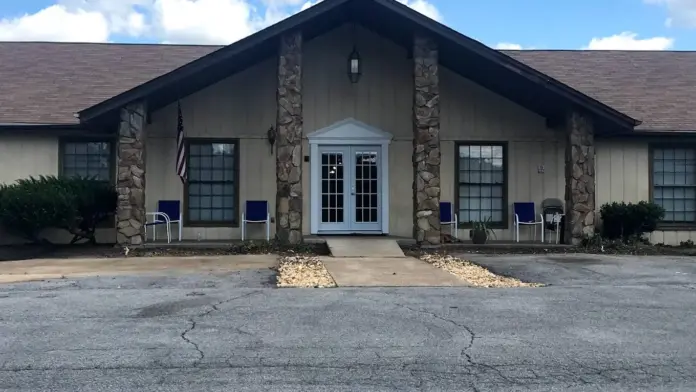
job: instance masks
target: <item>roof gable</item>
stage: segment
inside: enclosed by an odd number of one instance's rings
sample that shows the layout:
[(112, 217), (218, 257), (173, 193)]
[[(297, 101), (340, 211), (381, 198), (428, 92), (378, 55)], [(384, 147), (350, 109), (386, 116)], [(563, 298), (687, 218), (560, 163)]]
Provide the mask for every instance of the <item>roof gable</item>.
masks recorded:
[(579, 106), (613, 126), (632, 128), (638, 121), (526, 65), (461, 34), (393, 0), (325, 0), (320, 3), (239, 41), (125, 92), (79, 112), (80, 121), (90, 121), (102, 116), (111, 115), (127, 103), (146, 98), (151, 107), (158, 108), (215, 82), (225, 76), (254, 64), (264, 58), (275, 54), (280, 36), (292, 30), (302, 30), (305, 40), (324, 33), (342, 22), (351, 21), (362, 24), (409, 48), (414, 32), (421, 31), (438, 41), (441, 63), (468, 78), (548, 118), (555, 116), (562, 117), (569, 107)]

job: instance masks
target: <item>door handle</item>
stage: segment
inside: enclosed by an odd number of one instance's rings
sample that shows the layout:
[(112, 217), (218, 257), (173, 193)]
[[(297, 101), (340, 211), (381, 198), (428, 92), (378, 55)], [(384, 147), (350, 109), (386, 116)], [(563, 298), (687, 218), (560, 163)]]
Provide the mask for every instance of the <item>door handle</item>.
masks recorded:
[(351, 189), (351, 195), (354, 195), (352, 196), (356, 195), (355, 188), (355, 186), (352, 186)]

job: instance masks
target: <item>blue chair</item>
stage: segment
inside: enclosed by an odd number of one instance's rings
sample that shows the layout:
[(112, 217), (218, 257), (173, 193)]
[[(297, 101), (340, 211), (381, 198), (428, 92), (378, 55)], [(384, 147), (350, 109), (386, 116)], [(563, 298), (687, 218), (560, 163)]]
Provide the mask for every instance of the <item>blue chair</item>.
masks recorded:
[(520, 242), (519, 227), (522, 225), (532, 226), (534, 231), (534, 240), (536, 240), (536, 225), (539, 225), (541, 230), (541, 242), (544, 243), (544, 219), (542, 214), (536, 214), (534, 202), (515, 202), (513, 206), (515, 218), (514, 222), (516, 242)]
[(454, 206), (452, 202), (442, 202), (442, 200), (439, 204), (440, 214), (440, 225), (450, 225), (450, 233), (453, 238), (457, 239), (458, 227), (458, 219), (457, 215), (454, 211)]
[[(147, 227), (152, 227), (152, 232), (153, 240), (156, 241), (156, 226), (165, 224), (167, 233), (167, 242), (171, 244), (171, 224), (175, 223), (178, 224), (178, 240), (181, 241), (182, 237), (182, 231), (183, 221), (182, 217), (181, 202), (178, 200), (159, 200), (158, 205), (157, 212), (147, 212), (146, 215), (145, 229), (147, 234)], [(147, 217), (152, 217), (153, 221), (148, 221)]]
[(246, 240), (246, 223), (264, 223), (266, 226), (266, 240), (270, 241), (270, 213), (268, 201), (257, 201), (249, 200), (245, 202), (245, 208), (241, 218), (242, 228), (242, 240)]

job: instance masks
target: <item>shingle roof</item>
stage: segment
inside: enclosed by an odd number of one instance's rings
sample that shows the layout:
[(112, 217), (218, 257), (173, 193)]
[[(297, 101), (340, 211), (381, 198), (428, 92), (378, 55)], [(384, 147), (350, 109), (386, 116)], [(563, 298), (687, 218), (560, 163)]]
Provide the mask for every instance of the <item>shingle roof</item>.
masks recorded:
[[(73, 114), (172, 70), (221, 47), (214, 46), (60, 43), (0, 42), (0, 123), (74, 124), (78, 121)], [(652, 51), (532, 51), (503, 51), (508, 55), (630, 116), (644, 121), (637, 129), (646, 130), (696, 130), (696, 52)]]
[(659, 130), (696, 131), (696, 52), (664, 51), (562, 51), (524, 50), (522, 51), (503, 51), (508, 55), (558, 80), (583, 93), (604, 103), (626, 114), (643, 122), (635, 129), (661, 131)]
[(162, 74), (170, 71), (219, 48), (212, 46), (63, 43), (4, 42), (0, 42), (0, 123), (34, 123), (73, 124), (78, 122), (74, 113), (130, 89)]

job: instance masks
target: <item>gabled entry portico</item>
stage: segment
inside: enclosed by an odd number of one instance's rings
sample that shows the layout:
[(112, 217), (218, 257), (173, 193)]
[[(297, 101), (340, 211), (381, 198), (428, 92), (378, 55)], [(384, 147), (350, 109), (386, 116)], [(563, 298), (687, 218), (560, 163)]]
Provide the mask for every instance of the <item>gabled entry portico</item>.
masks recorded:
[(393, 135), (350, 118), (314, 132), (308, 135), (310, 147), (310, 196), (311, 234), (340, 234), (363, 233), (386, 234), (389, 230), (389, 165), (389, 146)]

